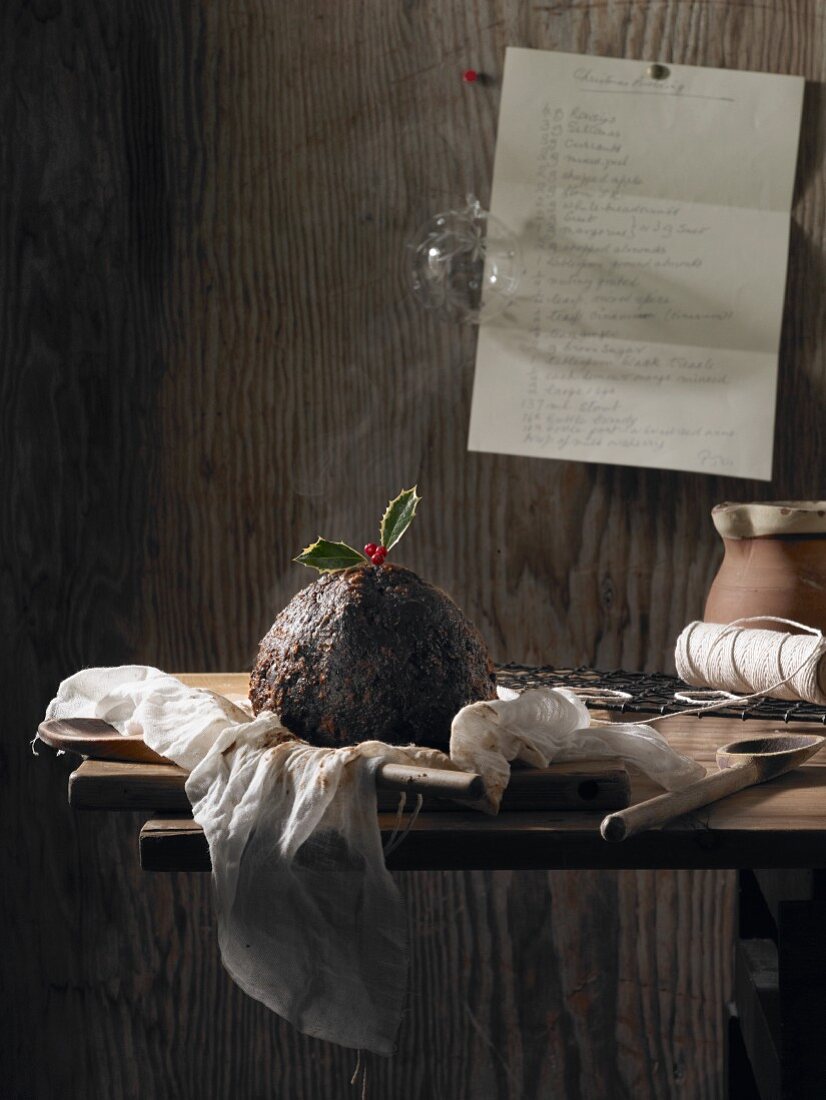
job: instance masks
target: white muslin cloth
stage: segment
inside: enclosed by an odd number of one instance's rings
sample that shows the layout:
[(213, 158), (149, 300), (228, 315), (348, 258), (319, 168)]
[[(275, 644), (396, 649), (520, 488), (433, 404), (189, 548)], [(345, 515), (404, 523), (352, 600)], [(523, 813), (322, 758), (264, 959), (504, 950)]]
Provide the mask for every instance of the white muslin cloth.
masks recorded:
[(272, 712), (252, 717), (246, 710), (209, 691), (188, 687), (172, 676), (145, 665), (86, 669), (62, 682), (46, 718), (101, 718), (125, 734), (141, 734), (149, 747), (189, 771), (186, 787), (196, 821), (203, 827), (210, 848), (222, 961), (237, 985), (306, 1034), (385, 1055), (393, 1052), (405, 1000), (408, 963), (406, 921), (400, 895), (386, 867), (378, 828), (374, 771), (383, 761), (477, 771), (484, 777), (489, 794), (481, 808), (496, 813), (514, 759), (541, 766), (555, 760), (615, 755), (631, 759), (666, 787), (680, 787), (704, 774), (704, 768), (670, 748), (662, 736), (643, 726), (623, 724), (592, 728), (586, 707), (565, 689), (532, 688), (521, 695), (463, 708), (453, 722), (450, 757), (434, 749), (392, 746), (375, 741), (338, 749), (317, 748), (295, 738)]
[(510, 761), (516, 760), (538, 768), (546, 767), (549, 763), (609, 757), (619, 757), (637, 766), (651, 778), (667, 789), (678, 789), (703, 777), (706, 771), (699, 763), (675, 750), (662, 734), (647, 725), (638, 723), (612, 723), (600, 726), (591, 725), (590, 713), (581, 698), (571, 689), (541, 687), (517, 692), (500, 688), (500, 699), (492, 702), (478, 702), (462, 709), (452, 722), (450, 753), (452, 762), (462, 769), (478, 772), (485, 780), (486, 798), (479, 808), (493, 813), (497, 812), (510, 777)]

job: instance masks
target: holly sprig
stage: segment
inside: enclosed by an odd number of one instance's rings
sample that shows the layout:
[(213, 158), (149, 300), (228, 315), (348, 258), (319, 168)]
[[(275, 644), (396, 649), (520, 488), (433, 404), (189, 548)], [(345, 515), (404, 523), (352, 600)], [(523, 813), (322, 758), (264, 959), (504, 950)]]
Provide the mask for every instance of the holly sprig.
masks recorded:
[(389, 502), (380, 523), (379, 543), (366, 543), (363, 553), (344, 542), (334, 542), (320, 537), (306, 548), (293, 560), (309, 568), (314, 568), (321, 573), (333, 573), (359, 566), (374, 565), (379, 566), (383, 564), (389, 551), (396, 546), (411, 524), (420, 500), (415, 486), (401, 492), (397, 497)]

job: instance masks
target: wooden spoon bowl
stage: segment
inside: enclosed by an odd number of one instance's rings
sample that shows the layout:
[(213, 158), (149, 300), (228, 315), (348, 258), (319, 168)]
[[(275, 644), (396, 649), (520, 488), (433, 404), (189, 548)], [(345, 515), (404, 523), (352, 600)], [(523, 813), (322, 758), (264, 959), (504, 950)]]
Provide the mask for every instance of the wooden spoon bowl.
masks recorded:
[(112, 726), (103, 720), (91, 718), (74, 718), (69, 720), (52, 719), (41, 722), (37, 730), (39, 739), (55, 750), (73, 752), (79, 755), (103, 760), (140, 763), (171, 764), (171, 761), (155, 752), (146, 745), (141, 734), (121, 734)]
[(716, 753), (716, 761), (721, 770), (753, 763), (757, 766), (760, 774), (759, 782), (773, 778), (799, 766), (816, 753), (826, 742), (826, 737), (814, 734), (797, 734), (783, 733), (755, 738), (739, 740), (719, 748)]

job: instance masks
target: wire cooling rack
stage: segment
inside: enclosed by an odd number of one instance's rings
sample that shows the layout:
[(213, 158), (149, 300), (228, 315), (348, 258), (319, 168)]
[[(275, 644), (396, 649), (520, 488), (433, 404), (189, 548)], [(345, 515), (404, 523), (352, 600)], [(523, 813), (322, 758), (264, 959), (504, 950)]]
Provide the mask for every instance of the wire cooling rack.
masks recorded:
[[(602, 671), (586, 667), (558, 668), (551, 666), (533, 667), (511, 663), (497, 668), (497, 680), (500, 685), (516, 689), (541, 686), (598, 689), (628, 693), (630, 700), (583, 700), (595, 709), (630, 713), (665, 714), (686, 710), (691, 704), (675, 698), (675, 693), (697, 691), (676, 677), (659, 673), (638, 673), (621, 670)], [(743, 705), (726, 705), (709, 712), (717, 716), (788, 722), (816, 722), (826, 726), (826, 707), (803, 702), (762, 698)]]

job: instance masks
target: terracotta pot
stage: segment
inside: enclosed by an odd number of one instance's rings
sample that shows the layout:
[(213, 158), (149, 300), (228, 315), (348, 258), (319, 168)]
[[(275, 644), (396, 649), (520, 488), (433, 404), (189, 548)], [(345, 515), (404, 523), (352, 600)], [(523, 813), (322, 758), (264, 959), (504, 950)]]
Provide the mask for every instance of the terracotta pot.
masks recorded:
[[(791, 619), (826, 631), (826, 501), (782, 501), (744, 504), (726, 503), (718, 505), (712, 510), (713, 521), (724, 542), (725, 556), (708, 594), (704, 614), (706, 622), (727, 623), (739, 618), (768, 615)], [(792, 632), (787, 626), (768, 623), (753, 625), (757, 628)]]

